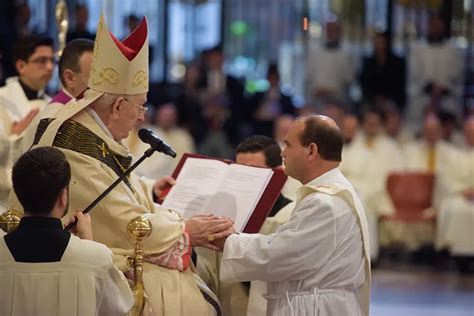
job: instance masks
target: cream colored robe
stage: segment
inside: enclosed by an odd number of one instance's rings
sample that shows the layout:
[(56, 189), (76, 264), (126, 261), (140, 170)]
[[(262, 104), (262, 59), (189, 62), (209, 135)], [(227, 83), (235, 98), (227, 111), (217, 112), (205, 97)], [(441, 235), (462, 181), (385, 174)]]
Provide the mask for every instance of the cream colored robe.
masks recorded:
[[(145, 255), (162, 253), (176, 243), (182, 236), (184, 229), (184, 221), (176, 213), (164, 209), (152, 201), (152, 181), (144, 179), (132, 174), (129, 180), (136, 193), (135, 195), (123, 181), (111, 192), (91, 211), (92, 225), (95, 240), (108, 246), (114, 253), (115, 264), (124, 272), (130, 269), (124, 257), (133, 255), (134, 241), (127, 233), (127, 225), (131, 220), (140, 215), (146, 216), (151, 222), (153, 226), (153, 231), (149, 238), (144, 241), (144, 249)], [(145, 262), (143, 278), (146, 292), (155, 315), (205, 315), (212, 314), (212, 310), (203, 297), (195, 281), (195, 274), (189, 269), (183, 272), (166, 268)], [(59, 148), (63, 151), (71, 167), (72, 176), (69, 189), (70, 193), (70, 210), (83, 210), (118, 178), (117, 174), (105, 164), (95, 158), (70, 150)], [(112, 152), (121, 156), (128, 156), (127, 149), (109, 137), (84, 109), (72, 118), (87, 128), (103, 140), (104, 155), (108, 155)], [(80, 102), (71, 101), (56, 113), (57, 119), (63, 119), (80, 106)], [(38, 145), (50, 145), (56, 133), (52, 134), (51, 127), (53, 121)], [(19, 208), (19, 203), (12, 200), (12, 204)]]
[(452, 254), (462, 256), (474, 256), (474, 201), (466, 199), (461, 192), (469, 188), (474, 190), (474, 148), (470, 148), (464, 148), (458, 151), (450, 162), (445, 167), (442, 180), (446, 182), (444, 193), (441, 198), (441, 203), (437, 219), (437, 228), (436, 245), (437, 249), (448, 249)]
[(131, 309), (134, 301), (130, 286), (122, 273), (113, 264), (111, 251), (103, 245), (92, 241), (82, 240), (75, 236), (71, 236), (67, 247), (60, 262), (44, 263), (31, 263), (15, 262), (3, 238), (0, 239), (0, 315), (24, 316), (31, 315), (39, 316), (62, 315), (75, 316), (114, 315), (123, 315)]
[(372, 259), (377, 259), (379, 252), (378, 220), (380, 215), (390, 215), (394, 213), (394, 207), (386, 189), (386, 182), (388, 174), (393, 171), (400, 171), (404, 170), (404, 166), (402, 153), (392, 140), (383, 135), (376, 137), (373, 142), (373, 147), (369, 148), (366, 143), (366, 138), (362, 133), (357, 135), (350, 145), (344, 147), (342, 161), (340, 167), (342, 172), (352, 184), (363, 202), (365, 207), (369, 225), (371, 254)]
[(338, 169), (333, 169), (304, 186), (300, 189), (296, 207), (287, 223), (281, 226), (274, 235), (267, 236), (260, 234), (234, 234), (227, 238), (221, 263), (220, 277), (222, 281), (236, 281), (259, 280), (266, 281), (268, 285), (268, 308), (267, 315), (369, 315), (370, 279), (370, 260), (367, 223), (363, 207), (351, 185)]
[[(41, 119), (54, 117), (54, 116), (60, 109), (64, 107), (64, 103), (53, 102), (47, 104), (36, 116), (26, 130), (24, 131), (22, 139), (21, 144), (18, 151), (16, 160), (24, 153), (30, 149), (33, 144), (34, 139), (38, 125)], [(70, 95), (64, 88), (63, 90), (65, 94)]]
[(18, 77), (12, 77), (7, 79), (6, 85), (0, 88), (0, 151), (2, 151), (0, 165), (0, 191), (0, 212), (6, 206), (9, 194), (12, 187), (11, 180), (11, 169), (14, 163), (21, 153), (23, 134), (17, 135), (11, 134), (11, 127), (14, 121), (17, 121), (25, 117), (32, 109), (37, 108), (41, 109), (46, 105), (50, 98), (45, 95), (44, 99), (29, 101), (26, 96), (23, 89), (18, 81)]

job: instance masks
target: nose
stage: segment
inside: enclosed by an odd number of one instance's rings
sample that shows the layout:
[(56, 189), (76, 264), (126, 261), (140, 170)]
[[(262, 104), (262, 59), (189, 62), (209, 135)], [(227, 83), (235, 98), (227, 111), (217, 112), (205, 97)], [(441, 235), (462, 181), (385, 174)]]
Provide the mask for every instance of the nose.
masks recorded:
[(46, 64), (46, 69), (51, 72), (53, 71), (55, 64), (53, 60), (48, 60)]
[(140, 122), (143, 122), (145, 119), (145, 114), (144, 112), (140, 112), (138, 116), (138, 119), (136, 119)]

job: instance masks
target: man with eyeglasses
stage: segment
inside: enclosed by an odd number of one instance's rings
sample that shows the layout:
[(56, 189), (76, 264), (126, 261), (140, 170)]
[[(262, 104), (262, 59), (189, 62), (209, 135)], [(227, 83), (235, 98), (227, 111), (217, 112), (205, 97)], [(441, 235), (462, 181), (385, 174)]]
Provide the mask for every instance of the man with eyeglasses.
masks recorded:
[[(5, 86), (0, 89), (0, 149), (4, 152), (5, 156), (0, 163), (0, 178), (9, 173), (9, 171), (15, 158), (16, 147), (18, 147), (24, 132), (38, 112), (45, 106), (50, 99), (45, 92), (45, 87), (53, 76), (54, 62), (53, 41), (49, 38), (32, 36), (20, 39), (15, 45), (13, 53), (15, 67), (18, 73), (18, 77), (14, 77), (8, 78)], [(5, 176), (6, 181), (0, 181), (0, 210), (3, 209), (11, 187), (11, 182), (8, 176)]]
[[(101, 17), (95, 44), (88, 87), (82, 99), (70, 101), (50, 119), (40, 120), (33, 146), (51, 146), (59, 148), (65, 155), (71, 167), (70, 209), (84, 209), (130, 167), (132, 158), (122, 142), (137, 123), (144, 120), (146, 97), (148, 90), (148, 27), (145, 18), (128, 37), (121, 41), (109, 32), (102, 16)], [(154, 230), (144, 244), (145, 259), (143, 277), (145, 291), (154, 315), (220, 315), (220, 310), (217, 298), (193, 271), (191, 260), (192, 247), (206, 247), (218, 250), (206, 237), (212, 233), (216, 239), (229, 235), (233, 224), (229, 219), (206, 215), (185, 219), (175, 212), (161, 207), (153, 201), (153, 195), (158, 196), (172, 178), (165, 178), (155, 181), (142, 178), (132, 173), (106, 196), (90, 213), (95, 241), (105, 244), (113, 251), (115, 263), (121, 270), (133, 278), (127, 257), (133, 253), (133, 241), (127, 231), (127, 225), (134, 218), (141, 215), (149, 219)], [(11, 206), (20, 207), (12, 195)]]
[(17, 149), (13, 159), (15, 162), (17, 157), (29, 150), (33, 142), (39, 122), (42, 119), (51, 117), (66, 104), (77, 97), (81, 98), (87, 87), (93, 57), (94, 41), (86, 39), (75, 39), (67, 44), (59, 60), (58, 67), (59, 78), (63, 87), (51, 100), (48, 105), (43, 108), (35, 117), (24, 132), (21, 141), (18, 141)]

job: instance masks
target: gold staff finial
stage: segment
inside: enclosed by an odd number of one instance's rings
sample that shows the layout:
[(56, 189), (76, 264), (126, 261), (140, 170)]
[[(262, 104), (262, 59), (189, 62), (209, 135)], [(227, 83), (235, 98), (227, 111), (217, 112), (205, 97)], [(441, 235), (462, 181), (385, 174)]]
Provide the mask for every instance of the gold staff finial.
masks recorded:
[(67, 5), (65, 0), (58, 0), (55, 10), (55, 14), (58, 30), (58, 38), (59, 44), (57, 52), (57, 58), (60, 58), (64, 49), (66, 45), (66, 39), (68, 28), (69, 23), (68, 18), (68, 14)]
[(20, 212), (15, 210), (9, 210), (0, 215), (0, 229), (7, 233), (8, 233), (15, 229), (19, 224), (20, 220), (23, 216), (24, 215)]
[(135, 251), (133, 261), (132, 259), (133, 264), (135, 279), (135, 283), (132, 289), (134, 296), (135, 302), (134, 306), (132, 310), (132, 315), (137, 316), (142, 315), (144, 308), (145, 304), (143, 280), (142, 281), (143, 271), (143, 240), (149, 237), (152, 232), (153, 228), (151, 222), (143, 216), (138, 216), (129, 222), (127, 229), (130, 236), (132, 236), (135, 240)]

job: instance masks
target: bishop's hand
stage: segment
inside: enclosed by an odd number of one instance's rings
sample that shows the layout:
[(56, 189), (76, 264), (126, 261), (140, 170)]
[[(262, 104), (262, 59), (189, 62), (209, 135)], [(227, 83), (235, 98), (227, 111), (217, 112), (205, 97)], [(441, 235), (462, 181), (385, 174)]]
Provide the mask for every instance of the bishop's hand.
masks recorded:
[(189, 235), (191, 242), (191, 246), (196, 247), (201, 246), (217, 251), (221, 251), (221, 249), (212, 243), (216, 240), (221, 239), (233, 233), (233, 221), (228, 218), (219, 217), (212, 215), (201, 215), (192, 217), (186, 221), (186, 231)]

